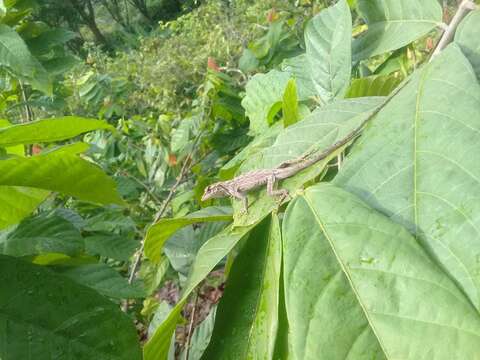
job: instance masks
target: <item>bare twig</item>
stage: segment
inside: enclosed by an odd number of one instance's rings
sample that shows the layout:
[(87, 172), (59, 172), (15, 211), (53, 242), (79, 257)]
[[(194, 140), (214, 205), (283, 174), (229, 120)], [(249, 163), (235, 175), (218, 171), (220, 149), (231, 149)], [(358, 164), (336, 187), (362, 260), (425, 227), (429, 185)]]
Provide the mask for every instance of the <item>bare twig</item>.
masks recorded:
[[(167, 197), (164, 201), (159, 211), (155, 214), (153, 225), (159, 221), (162, 217), (173, 197), (179, 185), (190, 169), (189, 163), (190, 165), (194, 152), (197, 150), (196, 145), (201, 136), (202, 132), (200, 132), (197, 136), (193, 144), (192, 149), (185, 159), (183, 164), (179, 175), (176, 182), (172, 187)], [(141, 261), (142, 256), (144, 249), (145, 242), (143, 239), (141, 245), (137, 252), (128, 280), (130, 284), (132, 283)]]
[(459, 6), (453, 18), (447, 28), (446, 28), (435, 49), (430, 60), (430, 61), (436, 56), (452, 41), (455, 34), (457, 28), (460, 23), (470, 11), (475, 10), (477, 6), (475, 4), (472, 0), (463, 0)]
[[(26, 89), (25, 88), (22, 81), (19, 81), (20, 88), (21, 90), (22, 98), (24, 105), (25, 115), (23, 121), (24, 123), (28, 123), (34, 120), (34, 115), (32, 110), (27, 99)], [(25, 148), (26, 155), (32, 155), (33, 151), (32, 150), (32, 145), (27, 145)]]
[(198, 301), (198, 289), (195, 293), (195, 298), (193, 307), (192, 312), (190, 317), (190, 321), (188, 329), (187, 337), (185, 345), (185, 360), (188, 360), (189, 356), (190, 348), (191, 337), (192, 335), (195, 318), (197, 305)]

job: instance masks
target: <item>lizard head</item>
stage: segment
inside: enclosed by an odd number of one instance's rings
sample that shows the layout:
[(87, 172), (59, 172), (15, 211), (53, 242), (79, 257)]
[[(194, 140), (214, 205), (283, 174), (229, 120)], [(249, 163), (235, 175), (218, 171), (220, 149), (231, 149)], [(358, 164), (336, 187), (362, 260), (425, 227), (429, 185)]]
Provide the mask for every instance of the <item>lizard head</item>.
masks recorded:
[(208, 200), (208, 199), (225, 197), (229, 195), (228, 191), (227, 190), (223, 185), (222, 183), (215, 183), (210, 185), (205, 188), (204, 193), (201, 200), (204, 201)]

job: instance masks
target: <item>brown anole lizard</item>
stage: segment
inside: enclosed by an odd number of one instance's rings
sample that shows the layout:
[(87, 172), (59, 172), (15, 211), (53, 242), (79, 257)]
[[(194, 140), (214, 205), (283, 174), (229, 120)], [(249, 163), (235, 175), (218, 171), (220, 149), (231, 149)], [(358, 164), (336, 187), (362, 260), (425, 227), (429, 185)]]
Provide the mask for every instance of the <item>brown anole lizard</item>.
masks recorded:
[(374, 109), (371, 113), (360, 125), (347, 135), (324, 150), (316, 154), (311, 152), (297, 159), (285, 161), (275, 168), (254, 170), (238, 176), (230, 180), (214, 183), (206, 187), (201, 201), (205, 201), (212, 198), (232, 197), (243, 202), (244, 213), (248, 208), (248, 202), (247, 193), (251, 190), (266, 185), (267, 194), (270, 196), (280, 196), (280, 202), (289, 195), (287, 189), (274, 189), (276, 182), (290, 177), (327, 157), (334, 151), (347, 144), (361, 134), (364, 126), (382, 109), (386, 106), (395, 95), (409, 83), (411, 77), (409, 77), (391, 93), (384, 103)]
[(232, 197), (242, 201), (245, 213), (247, 211), (248, 205), (247, 193), (252, 190), (265, 185), (269, 196), (280, 196), (280, 202), (288, 195), (288, 191), (284, 189), (275, 190), (274, 187), (276, 182), (290, 177), (318, 162), (324, 159), (334, 151), (350, 142), (360, 134), (361, 126), (320, 153), (312, 155), (309, 153), (297, 159), (285, 161), (275, 168), (271, 169), (266, 169), (254, 170), (238, 176), (231, 180), (219, 182), (207, 186), (201, 200), (204, 201), (213, 198)]

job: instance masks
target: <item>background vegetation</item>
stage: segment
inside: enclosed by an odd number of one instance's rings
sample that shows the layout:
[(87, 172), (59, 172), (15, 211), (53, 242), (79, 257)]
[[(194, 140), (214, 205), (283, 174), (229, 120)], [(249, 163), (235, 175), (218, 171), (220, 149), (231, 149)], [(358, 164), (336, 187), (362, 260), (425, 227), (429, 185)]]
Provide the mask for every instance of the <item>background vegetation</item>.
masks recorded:
[[(477, 359), (480, 351), (478, 205), (480, 167), (476, 163), (480, 92), (480, 11), (475, 9), (461, 23), (451, 45), (432, 58), (444, 28), (463, 8), (455, 1), (201, 0), (0, 0), (0, 358), (5, 359), (227, 359), (259, 358), (326, 359)], [(313, 150), (324, 150), (356, 129), (364, 129), (361, 138), (331, 152), (326, 159), (282, 183), (292, 196), (280, 205), (261, 191), (250, 194), (248, 214), (241, 213), (241, 203), (227, 199), (200, 201), (205, 186), (257, 168), (271, 168)]]

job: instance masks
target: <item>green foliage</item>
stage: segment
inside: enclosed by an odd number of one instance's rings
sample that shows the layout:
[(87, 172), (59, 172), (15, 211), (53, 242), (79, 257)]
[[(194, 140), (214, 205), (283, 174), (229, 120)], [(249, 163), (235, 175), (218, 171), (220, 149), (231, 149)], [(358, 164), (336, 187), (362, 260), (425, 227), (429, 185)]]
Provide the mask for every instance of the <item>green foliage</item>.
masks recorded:
[(15, 76), (25, 80), (30, 83), (36, 88), (50, 94), (52, 91), (52, 86), (46, 71), (38, 61), (30, 52), (25, 43), (18, 33), (7, 25), (0, 24), (0, 64), (8, 69)]
[(306, 54), (310, 69), (314, 69), (311, 73), (311, 78), (319, 96), (326, 103), (331, 101), (335, 98), (343, 96), (350, 80), (351, 66), (351, 43), (352, 23), (350, 10), (345, 0), (341, 0), (334, 6), (322, 12), (312, 19), (307, 25), (305, 32), (305, 36)]
[(364, 19), (368, 26), (368, 30), (353, 42), (353, 59), (357, 61), (376, 55), (397, 49), (406, 45), (429, 32), (437, 26), (441, 24), (442, 16), (442, 12), (440, 4), (436, 0), (420, 1), (411, 0), (399, 2), (394, 0), (383, 1), (379, 0), (358, 0), (358, 10)]
[(80, 134), (99, 129), (106, 129), (113, 130), (112, 126), (103, 121), (70, 116), (60, 118), (40, 120), (33, 122), (11, 126), (0, 129), (0, 147), (8, 147), (19, 144), (32, 144), (44, 142), (56, 142), (68, 139), (76, 136)]
[(284, 126), (287, 127), (299, 121), (300, 120), (300, 116), (298, 103), (297, 90), (295, 79), (291, 79), (287, 84), (283, 97), (282, 109), (283, 115)]
[(150, 228), (149, 228), (145, 238), (145, 254), (151, 261), (156, 262), (160, 261), (161, 249), (170, 236), (174, 234), (178, 230), (188, 225), (198, 223), (224, 221), (228, 221), (232, 218), (230, 209), (222, 207), (209, 207), (182, 218), (166, 219), (162, 219), (160, 220)]
[(480, 78), (480, 42), (476, 34), (477, 29), (477, 25), (480, 20), (480, 10), (477, 10), (470, 13), (460, 25), (455, 35), (455, 42), (460, 45), (464, 54), (469, 60), (473, 67), (478, 78)]
[(115, 190), (116, 185), (98, 166), (80, 158), (77, 154), (87, 149), (86, 144), (78, 143), (71, 146), (27, 158), (19, 157), (14, 157), (0, 161), (0, 185), (32, 187), (47, 190), (60, 192), (83, 200), (101, 204), (124, 204)]
[(93, 289), (104, 296), (117, 299), (121, 299), (140, 298), (145, 297), (145, 293), (140, 286), (130, 285), (126, 279), (122, 277), (119, 273), (107, 265), (98, 263), (100, 264), (89, 264), (73, 267), (60, 267), (56, 269), (56, 272), (65, 276), (80, 284)]
[[(299, 358), (315, 358), (319, 351), (332, 359), (342, 359), (348, 356), (387, 359), (393, 354), (412, 359), (433, 355), (439, 359), (453, 359), (460, 353), (462, 358), (470, 358), (479, 351), (476, 337), (480, 324), (477, 310), (451, 279), (428, 255), (417, 240), (403, 227), (377, 212), (348, 192), (328, 185), (319, 184), (310, 188), (300, 197), (289, 205), (283, 225), (285, 244), (285, 270), (286, 308), (291, 328), (290, 335), (293, 356)], [(322, 254), (322, 263), (318, 266), (317, 254)], [(424, 297), (426, 293), (430, 294), (427, 301)], [(344, 326), (347, 318), (349, 326)]]
[(0, 336), (4, 345), (0, 350), (1, 358), (28, 358), (33, 352), (38, 359), (65, 358), (88, 359), (100, 356), (110, 359), (141, 359), (141, 353), (134, 326), (128, 317), (115, 305), (94, 291), (78, 284), (67, 278), (56, 274), (42, 266), (34, 265), (12, 257), (0, 255), (1, 293), (0, 301), (2, 330)]
[(230, 226), (223, 231), (206, 242), (199, 251), (191, 272), (186, 284), (181, 298), (164, 321), (157, 329), (144, 348), (144, 355), (146, 360), (153, 359), (164, 359), (167, 355), (171, 337), (175, 330), (176, 325), (179, 319), (180, 312), (188, 297), (195, 288), (233, 248), (254, 226), (233, 228)]
[(267, 218), (253, 230), (230, 271), (227, 288), (217, 309), (215, 325), (209, 346), (203, 355), (202, 359), (223, 358), (271, 358), (274, 350), (277, 327), (279, 280), (281, 261), (281, 243), (279, 221), (274, 215), (271, 220)]
[[(474, 358), (480, 350), (477, 339), (480, 332), (478, 266), (478, 167), (476, 163), (480, 92), (478, 80), (478, 10), (461, 22), (454, 43), (430, 61), (442, 16), (438, 1), (236, 1), (172, 2), (136, 0), (66, 1), (0, 1), (1, 68), (0, 100), (0, 174), (0, 323), (0, 358), (81, 358), (138, 359), (154, 360), (171, 358), (364, 359)], [(261, 187), (248, 193), (249, 211), (244, 214), (240, 201), (225, 199), (200, 200), (207, 184), (321, 153), (326, 157), (276, 185), (290, 193), (281, 203)], [(452, 2), (444, 12), (457, 10)], [(69, 49), (84, 59), (81, 64)]]
[(14, 256), (18, 257), (30, 255), (36, 255), (52, 253), (60, 253), (72, 256), (77, 255), (83, 251), (84, 244), (79, 230), (74, 227), (72, 223), (55, 214), (43, 214), (39, 216), (28, 218), (21, 222), (17, 228), (8, 234), (3, 244), (2, 253), (6, 255)]
[[(410, 82), (379, 115), (362, 139), (361, 151), (353, 151), (343, 170), (334, 182), (367, 199), (376, 199), (371, 204), (414, 233), (429, 249), (442, 266), (446, 268), (475, 306), (479, 306), (478, 285), (472, 274), (476, 271), (477, 263), (475, 247), (475, 223), (476, 203), (473, 199), (477, 190), (477, 168), (471, 155), (477, 145), (476, 132), (471, 131), (477, 127), (476, 121), (479, 117), (477, 104), (480, 98), (480, 89), (471, 65), (458, 47), (454, 43), (434, 61), (415, 74)], [(373, 152), (378, 171), (371, 173), (365, 163), (373, 160)], [(369, 139), (380, 131), (384, 134), (380, 144)], [(452, 191), (451, 184), (456, 184), (456, 190)], [(392, 132), (392, 128), (404, 130)], [(466, 224), (457, 228), (459, 222)], [(455, 234), (447, 229), (456, 229)]]
[[(274, 3), (273, 1), (251, 3), (247, 1), (240, 1), (234, 6), (218, 0), (214, 0), (170, 22), (162, 23), (157, 31), (143, 39), (138, 49), (120, 53), (113, 59), (104, 59), (103, 55), (97, 56), (91, 53), (91, 62), (101, 76), (108, 76), (114, 80), (118, 79), (127, 80), (135, 89), (122, 98), (120, 104), (128, 104), (128, 114), (143, 114), (147, 112), (183, 114), (191, 108), (197, 87), (202, 83), (207, 72), (207, 60), (210, 56), (221, 66), (234, 69), (237, 57), (241, 51), (244, 41), (259, 33), (258, 29), (254, 25)], [(113, 102), (117, 99), (110, 97), (109, 101)], [(108, 96), (101, 96), (102, 101)], [(82, 102), (73, 106), (81, 106)]]

